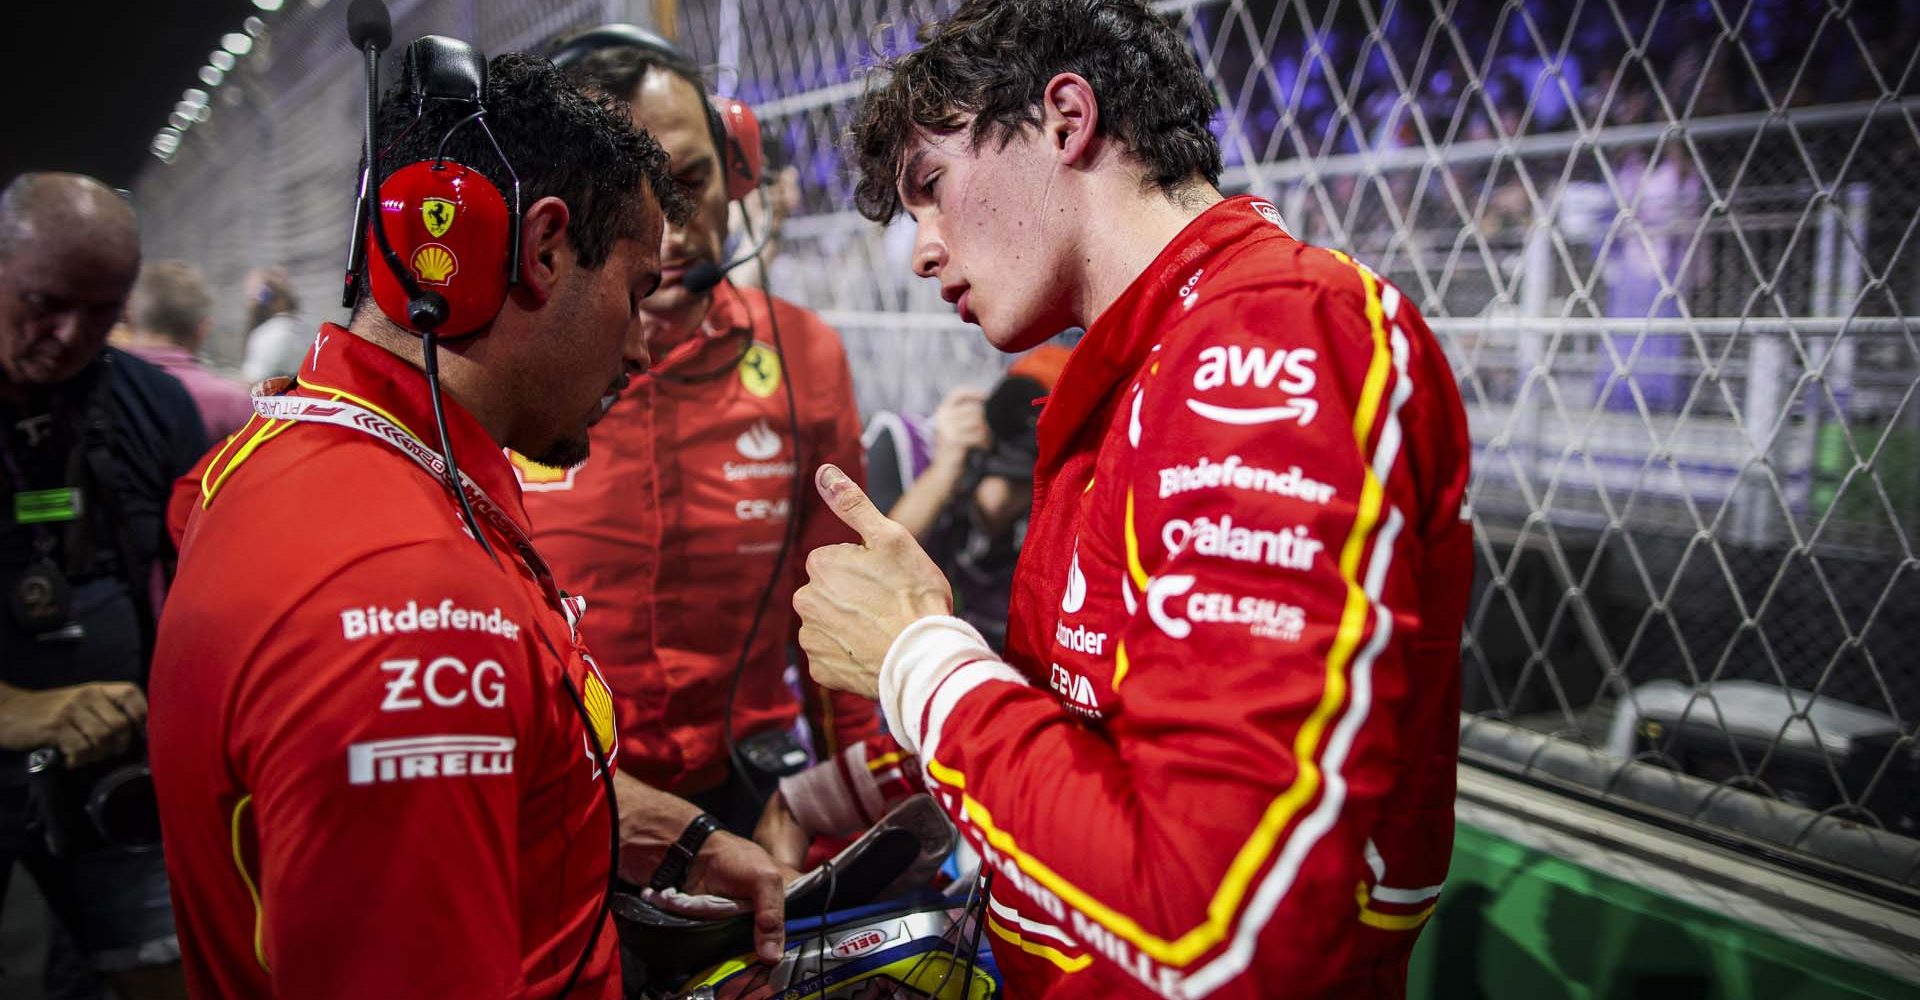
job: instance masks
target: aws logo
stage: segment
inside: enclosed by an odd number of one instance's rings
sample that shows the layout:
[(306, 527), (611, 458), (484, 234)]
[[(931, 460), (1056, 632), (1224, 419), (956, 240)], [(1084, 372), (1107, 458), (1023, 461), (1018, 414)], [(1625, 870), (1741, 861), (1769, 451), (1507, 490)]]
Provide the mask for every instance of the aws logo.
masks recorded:
[(1291, 421), (1307, 427), (1317, 415), (1318, 402), (1309, 395), (1318, 383), (1313, 363), (1317, 361), (1317, 351), (1311, 348), (1270, 351), (1264, 347), (1210, 346), (1199, 353), (1200, 362), (1193, 376), (1193, 389), (1202, 393), (1228, 386), (1276, 391), (1284, 397), (1278, 405), (1254, 407), (1231, 407), (1190, 399), (1185, 403), (1192, 412), (1216, 422), (1242, 426)]

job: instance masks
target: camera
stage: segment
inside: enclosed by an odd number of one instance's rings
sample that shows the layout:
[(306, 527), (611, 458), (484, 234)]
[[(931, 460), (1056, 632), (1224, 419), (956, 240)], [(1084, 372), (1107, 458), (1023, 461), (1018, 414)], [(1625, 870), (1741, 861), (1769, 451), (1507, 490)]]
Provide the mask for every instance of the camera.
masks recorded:
[(60, 750), (49, 746), (32, 751), (27, 762), (30, 813), (54, 856), (66, 858), (112, 849), (143, 851), (159, 849), (161, 838), (156, 796), (143, 740), (113, 759), (79, 767), (68, 767)]

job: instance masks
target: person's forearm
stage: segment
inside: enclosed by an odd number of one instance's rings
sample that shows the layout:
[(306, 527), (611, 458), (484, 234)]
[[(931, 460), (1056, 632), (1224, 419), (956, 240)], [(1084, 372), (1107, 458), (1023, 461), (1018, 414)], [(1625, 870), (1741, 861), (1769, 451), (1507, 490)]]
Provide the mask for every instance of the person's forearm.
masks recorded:
[(621, 874), (630, 881), (644, 884), (650, 879), (669, 848), (702, 811), (694, 804), (668, 792), (654, 788), (621, 771), (616, 771), (614, 781), (616, 798), (620, 814), (621, 842), (620, 862)]
[(888, 517), (906, 528), (924, 545), (938, 518), (939, 514), (961, 479), (965, 468), (964, 460), (948, 459), (936, 457), (935, 461), (911, 484), (888, 512)]
[(21, 710), (21, 698), (32, 693), (0, 681), (0, 749), (11, 750), (28, 750), (36, 748), (43, 741), (40, 734), (43, 727), (42, 720)]

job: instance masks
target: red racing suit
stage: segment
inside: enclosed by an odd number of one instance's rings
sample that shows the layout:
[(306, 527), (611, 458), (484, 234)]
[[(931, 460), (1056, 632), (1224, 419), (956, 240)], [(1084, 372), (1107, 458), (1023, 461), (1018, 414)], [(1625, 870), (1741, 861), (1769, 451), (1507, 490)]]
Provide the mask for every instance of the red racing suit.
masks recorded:
[[(593, 609), (594, 645), (616, 695), (625, 770), (653, 786), (687, 795), (719, 785), (729, 768), (721, 729), (733, 673), (792, 517), (796, 475), (803, 478), (797, 539), (767, 603), (737, 693), (732, 722), (737, 738), (793, 724), (802, 710), (785, 680), (788, 644), (798, 627), (791, 608), (792, 593), (804, 582), (805, 554), (818, 545), (858, 540), (821, 502), (810, 478), (820, 463), (831, 462), (863, 482), (864, 458), (848, 366), (839, 338), (816, 314), (775, 298), (784, 359), (775, 350), (764, 295), (717, 285), (704, 329), (632, 386), (591, 432), (592, 455), (581, 467), (555, 471), (515, 458), (539, 544), (563, 586)], [(803, 669), (800, 674), (824, 757), (878, 731), (878, 713), (871, 699), (836, 693), (823, 701)], [(783, 382), (791, 378), (798, 420), (799, 460)]]
[[(188, 983), (195, 996), (234, 998), (552, 998), (588, 946), (607, 884), (611, 817), (590, 739), (613, 746), (612, 702), (558, 592), (542, 584), (506, 532), (482, 520), (498, 564), (468, 537), (451, 491), (391, 444), (351, 428), (255, 418), (180, 483), (174, 510), (187, 513), (180, 570), (160, 625), (151, 681), (150, 749)], [(335, 326), (323, 327), (292, 395), (362, 407), (438, 449), (423, 375), (415, 367)], [(523, 533), (527, 523), (507, 460), (475, 419), (449, 398), (445, 417), (460, 466)], [(618, 998), (620, 993), (613, 927), (604, 925), (573, 997)]]
[[(1213, 207), (1189, 225), (1094, 324), (1074, 351), (1041, 417), (1032, 519), (1014, 583), (1006, 663), (957, 618), (923, 618), (892, 644), (879, 681), (891, 731), (922, 763), (924, 780), (994, 872), (987, 923), (1010, 996), (1401, 997), (1415, 934), (1433, 909), (1450, 857), (1457, 748), (1459, 642), (1471, 572), (1470, 528), (1462, 518), (1470, 452), (1465, 419), (1447, 360), (1412, 304), (1361, 264), (1289, 238), (1271, 204), (1241, 196)], [(879, 808), (894, 759), (876, 742), (806, 775), (813, 785), (858, 790), (863, 801), (794, 808), (819, 822)]]

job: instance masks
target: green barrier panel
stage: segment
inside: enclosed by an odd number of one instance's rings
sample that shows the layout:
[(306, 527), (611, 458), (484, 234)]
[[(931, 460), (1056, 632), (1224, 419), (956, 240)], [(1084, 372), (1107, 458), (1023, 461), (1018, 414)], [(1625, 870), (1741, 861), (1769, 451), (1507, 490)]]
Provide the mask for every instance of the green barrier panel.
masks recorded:
[(1628, 1000), (1823, 1000), (1845, 998), (1920, 1000), (1920, 986), (1748, 925), (1731, 916), (1708, 911), (1463, 824), (1459, 826), (1445, 892), (1411, 959), (1409, 1000)]

